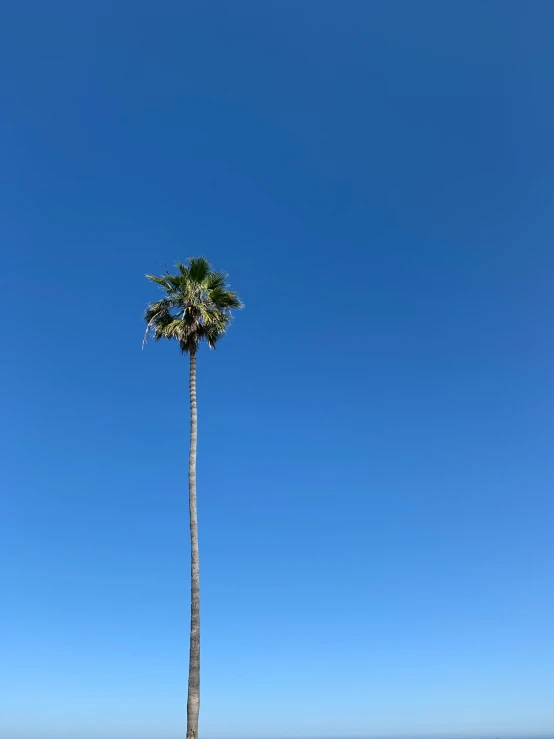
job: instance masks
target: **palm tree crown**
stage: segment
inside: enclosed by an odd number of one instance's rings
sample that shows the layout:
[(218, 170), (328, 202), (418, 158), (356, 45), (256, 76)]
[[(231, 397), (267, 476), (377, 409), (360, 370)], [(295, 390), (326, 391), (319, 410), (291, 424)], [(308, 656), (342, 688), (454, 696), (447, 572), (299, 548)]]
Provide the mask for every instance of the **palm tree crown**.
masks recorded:
[(189, 259), (186, 265), (177, 261), (178, 274), (172, 275), (168, 271), (162, 276), (146, 275), (149, 280), (161, 286), (166, 293), (161, 300), (149, 304), (143, 316), (147, 323), (145, 341), (149, 333), (157, 340), (164, 338), (177, 340), (183, 353), (195, 354), (201, 341), (205, 340), (210, 348), (214, 348), (218, 339), (224, 335), (232, 318), (230, 309), (243, 307), (238, 295), (227, 287), (225, 273), (213, 270), (207, 260), (203, 257)]

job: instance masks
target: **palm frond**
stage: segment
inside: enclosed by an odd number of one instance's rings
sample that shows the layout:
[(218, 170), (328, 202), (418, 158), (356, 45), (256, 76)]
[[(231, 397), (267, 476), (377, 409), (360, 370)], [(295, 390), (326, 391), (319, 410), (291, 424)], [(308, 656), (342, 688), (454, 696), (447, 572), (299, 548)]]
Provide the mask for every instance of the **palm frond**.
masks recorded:
[(156, 341), (163, 338), (176, 340), (184, 354), (196, 351), (200, 343), (205, 340), (210, 348), (214, 348), (218, 340), (225, 334), (232, 319), (231, 310), (241, 308), (242, 304), (236, 293), (228, 288), (225, 273), (214, 271), (204, 257), (189, 259), (187, 264), (176, 262), (178, 273), (174, 275), (167, 272), (162, 276), (147, 275), (148, 279), (164, 289), (165, 295), (161, 300), (148, 304), (143, 317), (147, 323), (143, 345), (150, 333)]
[(167, 272), (166, 278), (167, 282), (171, 285), (173, 290), (178, 291), (181, 287), (183, 283), (183, 277), (180, 275), (172, 275)]
[(147, 341), (148, 335), (153, 328), (153, 324), (156, 323), (162, 324), (164, 320), (163, 316), (169, 316), (169, 312), (171, 308), (171, 303), (166, 299), (162, 299), (162, 300), (148, 305), (144, 313), (144, 319), (147, 324), (144, 335), (142, 345), (143, 349)]
[(213, 326), (209, 326), (205, 328), (203, 337), (206, 341), (210, 349), (216, 349), (216, 344), (225, 334), (225, 330), (222, 331)]
[(172, 306), (172, 302), (164, 298), (164, 299), (149, 304), (146, 309), (144, 313), (144, 319), (149, 323), (155, 315), (162, 311), (168, 312)]
[(239, 309), (243, 307), (242, 303), (235, 292), (218, 287), (210, 291), (210, 297), (215, 306), (220, 309), (233, 309), (231, 308)]
[(178, 261), (176, 263), (176, 267), (178, 268), (180, 273), (182, 277), (188, 278), (189, 276), (189, 272), (188, 267), (184, 264)]
[(190, 279), (199, 284), (203, 283), (208, 276), (211, 270), (209, 263), (204, 257), (199, 257), (195, 258), (190, 258), (188, 270)]
[(165, 277), (160, 277), (152, 275), (146, 274), (147, 279), (159, 285), (165, 289), (170, 292), (172, 291), (172, 286)]
[(205, 280), (205, 286), (207, 290), (224, 289), (227, 277), (227, 274), (223, 272), (211, 271)]

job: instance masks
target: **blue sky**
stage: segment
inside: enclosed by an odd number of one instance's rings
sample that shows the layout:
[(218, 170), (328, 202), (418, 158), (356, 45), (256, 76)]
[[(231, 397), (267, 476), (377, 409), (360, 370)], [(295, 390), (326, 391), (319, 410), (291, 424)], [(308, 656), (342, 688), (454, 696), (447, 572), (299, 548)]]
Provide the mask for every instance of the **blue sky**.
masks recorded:
[(6, 2), (0, 12), (1, 112), (0, 167), (3, 322), (0, 533), (0, 736), (4, 739), (173, 739), (184, 734), (188, 630), (187, 449), (187, 364), (172, 346), (141, 346), (143, 307), (158, 294), (143, 276), (192, 255), (205, 254), (231, 278), (246, 305), (220, 349), (199, 357), (199, 507), (202, 565), (203, 668), (201, 725), (204, 738), (375, 735), (499, 735), (554, 732), (553, 418), (552, 292), (554, 204), (554, 6), (547, 2), (253, 2)]

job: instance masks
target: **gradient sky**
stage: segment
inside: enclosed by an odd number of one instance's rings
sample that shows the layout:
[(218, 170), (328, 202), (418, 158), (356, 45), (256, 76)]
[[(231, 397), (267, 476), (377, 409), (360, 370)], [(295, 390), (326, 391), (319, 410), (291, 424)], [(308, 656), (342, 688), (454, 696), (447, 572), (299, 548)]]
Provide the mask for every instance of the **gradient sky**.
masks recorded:
[(199, 503), (203, 599), (202, 737), (433, 734), (554, 733), (554, 512), (553, 275), (554, 179), (554, 4), (550, 2), (391, 2), (303, 0), (25, 2), (4, 0), (0, 13), (0, 160), (3, 327), (0, 532), (0, 738), (5, 739), (171, 739), (184, 735), (188, 637), (187, 364), (174, 347), (149, 344), (141, 353), (143, 307), (159, 294), (143, 275), (202, 252), (224, 269), (246, 304), (219, 350), (199, 356)]

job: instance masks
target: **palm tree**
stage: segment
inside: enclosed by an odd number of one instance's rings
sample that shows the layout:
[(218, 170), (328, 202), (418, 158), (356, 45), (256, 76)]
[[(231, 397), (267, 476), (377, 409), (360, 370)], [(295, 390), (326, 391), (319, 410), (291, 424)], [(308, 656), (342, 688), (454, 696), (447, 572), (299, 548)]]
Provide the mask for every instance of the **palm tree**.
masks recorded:
[(241, 308), (242, 304), (236, 293), (227, 287), (226, 274), (213, 270), (205, 258), (190, 258), (187, 264), (176, 262), (177, 274), (173, 275), (167, 271), (163, 276), (146, 275), (148, 279), (161, 287), (165, 293), (162, 299), (148, 305), (144, 315), (147, 326), (144, 340), (150, 334), (156, 339), (174, 339), (178, 342), (181, 352), (190, 356), (190, 378), (189, 382), (190, 402), (189, 499), (191, 555), (191, 613), (189, 669), (187, 712), (187, 739), (198, 739), (198, 723), (200, 699), (200, 601), (199, 556), (196, 495), (197, 417), (196, 386), (196, 358), (200, 343), (205, 340), (210, 348), (215, 348), (216, 343), (225, 333), (231, 320), (231, 310)]

